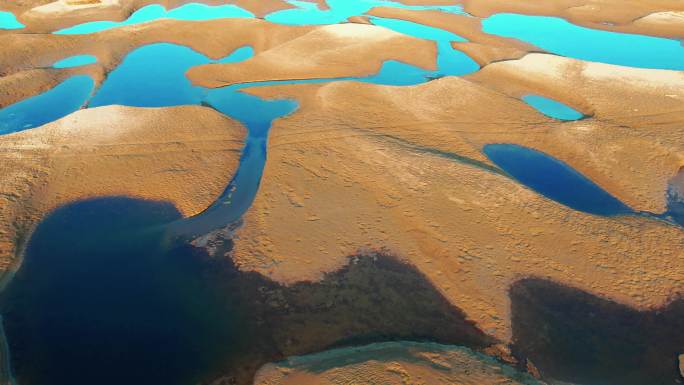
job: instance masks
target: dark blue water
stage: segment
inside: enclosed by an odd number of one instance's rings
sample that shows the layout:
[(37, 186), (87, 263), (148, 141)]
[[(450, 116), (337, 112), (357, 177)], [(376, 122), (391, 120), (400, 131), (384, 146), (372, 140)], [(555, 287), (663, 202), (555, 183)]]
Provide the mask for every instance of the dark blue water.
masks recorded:
[(83, 23), (54, 32), (56, 34), (89, 34), (119, 27), (144, 23), (164, 18), (184, 20), (192, 20), (197, 21), (224, 18), (251, 18), (255, 16), (247, 11), (235, 5), (225, 5), (213, 6), (197, 3), (189, 3), (177, 8), (167, 11), (163, 6), (156, 4), (146, 6), (136, 11), (127, 19), (121, 22), (107, 21), (98, 21)]
[(0, 298), (15, 376), (19, 384), (52, 385), (96, 384), (104, 385), (139, 384), (189, 385), (197, 383), (219, 370), (226, 360), (249, 348), (239, 330), (249, 330), (251, 320), (240, 318), (242, 312), (225, 299), (226, 293), (217, 289), (211, 280), (205, 280), (207, 268), (185, 248), (162, 249), (163, 232), (159, 226), (179, 218), (179, 214), (171, 204), (119, 198), (103, 198), (77, 203), (59, 209), (42, 222), (32, 237), (21, 268)]
[(605, 191), (586, 177), (564, 163), (539, 151), (513, 144), (491, 144), (485, 146), (483, 151), (494, 163), (521, 183), (541, 194), (571, 208), (589, 213), (601, 215), (615, 215), (632, 213), (631, 209)]
[(54, 88), (44, 93), (21, 101), (0, 110), (0, 135), (37, 127), (63, 117), (79, 109), (84, 105), (92, 93), (94, 82), (89, 76), (79, 75), (69, 78)]

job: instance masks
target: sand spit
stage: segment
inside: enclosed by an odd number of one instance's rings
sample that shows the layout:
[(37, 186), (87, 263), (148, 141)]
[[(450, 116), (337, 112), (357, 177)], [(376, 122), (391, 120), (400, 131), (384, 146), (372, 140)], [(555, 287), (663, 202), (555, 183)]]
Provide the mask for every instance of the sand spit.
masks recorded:
[(207, 207), (222, 191), (237, 169), (245, 132), (241, 125), (208, 108), (191, 106), (155, 109), (110, 106), (79, 111), (60, 120), (38, 128), (0, 137), (0, 266), (4, 271), (8, 268), (31, 230), (47, 212), (66, 203), (95, 196), (124, 195), (148, 199), (169, 201), (176, 205), (184, 216), (193, 215)]
[(148, 5), (159, 4), (168, 9), (176, 8), (188, 3), (200, 3), (214, 6), (216, 5), (233, 4), (243, 8), (252, 13), (257, 17), (262, 17), (269, 13), (295, 7), (283, 0), (142, 0), (98, 0), (81, 3), (75, 3), (67, 0), (47, 1), (31, 1), (17, 2), (4, 0), (0, 2), (0, 8), (12, 10), (27, 27), (26, 31), (42, 33), (50, 32), (82, 23), (101, 20), (116, 21), (123, 21), (138, 9)]
[[(505, 341), (510, 338), (508, 286), (522, 276), (537, 275), (639, 308), (662, 305), (674, 294), (684, 291), (684, 271), (675, 267), (684, 254), (684, 233), (681, 228), (641, 217), (604, 218), (578, 212), (536, 194), (493, 169), (479, 153), (482, 143), (511, 142), (534, 147), (563, 159), (561, 148), (579, 148), (593, 132), (609, 131), (611, 127), (582, 122), (567, 124), (552, 122), (519, 101), (458, 78), (444, 78), (420, 86), (396, 88), (348, 82), (325, 85), (289, 86), (251, 90), (265, 96), (296, 96), (302, 105), (298, 113), (277, 121), (271, 131), (268, 160), (259, 192), (238, 233), (232, 255), (240, 269), (257, 271), (281, 282), (314, 281), (345, 264), (344, 256), (361, 250), (385, 248), (418, 267), (453, 304), (459, 307), (485, 331)], [(582, 141), (573, 142), (567, 131), (583, 133)], [(637, 141), (630, 154), (644, 154), (642, 143)], [(632, 133), (634, 129), (617, 131), (617, 136)]]
[(274, 80), (356, 77), (368, 76), (378, 72), (384, 60), (396, 60), (432, 70), (436, 69), (437, 48), (433, 42), (407, 36), (382, 27), (364, 24), (338, 24), (319, 27), (306, 34), (264, 52), (244, 62), (227, 64), (211, 64), (195, 67), (188, 71), (188, 77), (197, 85), (208, 87), (218, 87), (239, 83)]
[(500, 364), (491, 358), (462, 347), (429, 343), (403, 342), (387, 342), (349, 348), (341, 348), (304, 356), (291, 357), (284, 361), (265, 365), (256, 373), (254, 385), (335, 385), (368, 383), (377, 384), (497, 384), (502, 383), (514, 385), (525, 384), (541, 384), (537, 380), (510, 367)]
[(553, 55), (531, 54), (519, 60), (494, 63), (467, 78), (516, 98), (532, 93), (553, 98), (592, 116), (592, 119), (566, 125), (556, 133), (564, 139), (565, 155), (553, 149), (552, 153), (596, 181), (607, 190), (635, 209), (659, 213), (665, 211), (668, 181), (684, 164), (684, 110), (684, 73), (676, 71), (641, 69), (574, 60)]
[[(680, 39), (684, 37), (684, 21), (679, 17), (670, 17), (671, 13), (680, 14), (684, 9), (684, 3), (678, 0), (562, 0), (548, 1), (526, 0), (517, 1), (499, 0), (463, 0), (464, 10), (474, 16), (483, 18), (498, 13), (516, 13), (532, 15), (554, 16), (563, 18), (573, 23), (587, 27), (618, 32), (643, 34)], [(667, 15), (667, 23), (662, 22), (662, 13)]]
[(368, 15), (385, 18), (399, 19), (421, 24), (448, 31), (465, 38), (470, 42), (452, 42), (453, 47), (466, 53), (482, 66), (486, 65), (492, 62), (519, 58), (530, 52), (544, 52), (543, 50), (530, 44), (518, 40), (490, 34), (483, 32), (480, 19), (456, 14), (428, 10), (418, 11), (388, 7), (377, 7), (369, 10)]

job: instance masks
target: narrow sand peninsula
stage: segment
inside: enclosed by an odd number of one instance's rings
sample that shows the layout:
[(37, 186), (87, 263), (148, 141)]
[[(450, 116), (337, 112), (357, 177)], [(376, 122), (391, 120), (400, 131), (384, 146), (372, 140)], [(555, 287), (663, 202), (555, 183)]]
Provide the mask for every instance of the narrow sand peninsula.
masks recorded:
[(482, 66), (486, 65), (492, 62), (519, 58), (530, 52), (544, 52), (543, 50), (530, 44), (518, 40), (490, 34), (483, 32), (480, 19), (456, 14), (427, 10), (419, 11), (388, 7), (377, 7), (370, 10), (367, 14), (372, 16), (404, 20), (445, 30), (466, 38), (470, 42), (452, 42), (453, 47), (462, 51), (467, 54)]
[(399, 342), (369, 344), (361, 347), (336, 349), (306, 356), (291, 357), (284, 361), (265, 365), (256, 373), (254, 385), (312, 385), (375, 384), (461, 384), (465, 385), (500, 384), (520, 385), (525, 384), (541, 384), (529, 375), (523, 374), (510, 367), (500, 364), (491, 358), (462, 347), (427, 343)]
[(684, 83), (684, 73), (677, 71), (642, 69), (587, 62), (552, 55), (530, 54), (522, 59), (491, 64), (468, 78), (495, 90), (517, 98), (526, 94), (538, 94), (558, 100), (593, 117), (589, 120), (564, 125), (555, 132), (563, 149), (554, 149), (549, 152), (570, 164), (635, 209), (659, 213), (665, 211), (668, 180), (684, 165)]
[(233, 4), (241, 7), (258, 17), (262, 17), (269, 13), (295, 7), (283, 0), (148, 0), (94, 0), (82, 2), (77, 2), (68, 0), (46, 1), (34, 1), (24, 1), (18, 5), (6, 6), (0, 1), (0, 8), (10, 9), (16, 13), (18, 17), (27, 27), (27, 31), (34, 32), (50, 32), (82, 23), (101, 20), (116, 21), (122, 21), (128, 18), (132, 13), (145, 6), (158, 3), (168, 9), (175, 8), (187, 3), (200, 3), (210, 5), (216, 5)]
[[(297, 96), (302, 106), (298, 113), (275, 122), (270, 138), (268, 160), (256, 202), (244, 217), (244, 226), (237, 231), (232, 257), (242, 270), (255, 270), (283, 283), (320, 279), (324, 272), (340, 268), (348, 256), (364, 249), (385, 249), (418, 267), (452, 304), (460, 308), (485, 331), (507, 342), (511, 335), (508, 290), (511, 283), (524, 276), (540, 276), (639, 308), (664, 305), (673, 294), (684, 292), (684, 271), (676, 267), (684, 253), (684, 232), (678, 227), (641, 217), (606, 218), (577, 212), (537, 194), (488, 166), (479, 151), (482, 142), (517, 142), (550, 152), (572, 146), (559, 140), (573, 141), (567, 130), (588, 135), (597, 130), (587, 130), (583, 122), (568, 126), (551, 122), (516, 100), (458, 78), (445, 78), (419, 86), (398, 88), (348, 82), (317, 86), (292, 86), (252, 90), (268, 96)], [(631, 153), (644, 154), (640, 141)]]
[(153, 109), (111, 106), (79, 111), (60, 120), (38, 128), (0, 137), (0, 270), (7, 270), (28, 238), (30, 232), (46, 213), (66, 203), (97, 196), (125, 195), (140, 198), (173, 202), (184, 216), (196, 214), (208, 206), (223, 190), (237, 169), (245, 133), (241, 125), (208, 108), (193, 106)]
[(264, 52), (244, 62), (227, 64), (211, 64), (194, 67), (188, 71), (188, 77), (197, 85), (208, 87), (219, 87), (239, 83), (275, 80), (306, 79), (368, 76), (378, 72), (385, 60), (395, 60), (432, 70), (436, 69), (437, 48), (433, 42), (404, 35), (382, 27), (364, 24), (338, 24), (319, 27), (306, 34)]
[[(593, 28), (620, 32), (644, 34), (681, 39), (684, 35), (684, 21), (681, 17), (681, 13), (684, 9), (684, 3), (679, 0), (558, 0), (550, 1), (528, 0), (463, 0), (465, 11), (475, 16), (483, 18), (498, 13), (516, 13), (534, 15), (554, 16), (564, 18), (575, 24)], [(667, 17), (668, 23), (662, 23), (663, 12)], [(676, 17), (671, 17), (673, 12)]]

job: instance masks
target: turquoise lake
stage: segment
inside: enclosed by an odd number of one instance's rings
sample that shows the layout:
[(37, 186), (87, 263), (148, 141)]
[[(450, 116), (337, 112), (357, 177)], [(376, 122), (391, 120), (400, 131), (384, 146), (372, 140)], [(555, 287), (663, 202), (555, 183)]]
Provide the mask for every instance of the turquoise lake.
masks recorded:
[(477, 71), (480, 68), (478, 64), (463, 52), (456, 50), (451, 47), (451, 42), (466, 42), (467, 39), (455, 34), (440, 29), (402, 20), (384, 18), (372, 17), (371, 22), (375, 25), (381, 26), (403, 34), (422, 39), (435, 41), (438, 49), (438, 56), (437, 60), (438, 74), (442, 76), (460, 76)]
[(4, 11), (0, 11), (0, 29), (20, 29), (26, 27), (18, 21), (13, 13)]
[(162, 5), (149, 5), (142, 8), (133, 13), (127, 20), (119, 22), (109, 21), (97, 21), (80, 24), (54, 32), (56, 34), (86, 34), (98, 32), (118, 27), (143, 23), (164, 18), (183, 20), (192, 20), (197, 21), (224, 18), (253, 18), (253, 14), (235, 5), (230, 5), (212, 6), (196, 3), (190, 3), (168, 11)]
[(523, 101), (545, 115), (558, 120), (571, 121), (582, 119), (585, 115), (562, 103), (552, 99), (537, 95), (526, 95), (522, 97)]
[(94, 88), (94, 82), (90, 76), (78, 75), (67, 79), (52, 89), (44, 93), (21, 101), (0, 110), (0, 135), (33, 128), (59, 119), (81, 108), (86, 103)]
[(139, 48), (128, 54), (117, 68), (111, 72), (96, 94), (89, 103), (89, 107), (94, 107), (115, 104), (142, 107), (156, 107), (195, 104), (199, 104), (206, 93), (204, 88), (195, 86), (185, 77), (185, 72), (195, 66), (212, 63), (226, 63), (242, 61), (252, 57), (253, 51), (251, 47), (244, 47), (219, 60), (212, 60), (201, 54), (187, 47), (168, 43), (158, 43)]
[(514, 38), (528, 42), (550, 52), (560, 55), (578, 59), (626, 66), (659, 69), (684, 70), (684, 46), (677, 40), (640, 35), (618, 33), (587, 28), (575, 25), (563, 19), (553, 17), (521, 15), (517, 14), (496, 14), (482, 21), (484, 32)]

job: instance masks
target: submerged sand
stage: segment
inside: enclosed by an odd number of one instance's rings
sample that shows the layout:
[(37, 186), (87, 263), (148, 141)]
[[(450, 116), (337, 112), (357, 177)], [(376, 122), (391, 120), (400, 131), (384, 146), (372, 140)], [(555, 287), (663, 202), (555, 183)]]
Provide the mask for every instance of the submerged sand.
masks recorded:
[(542, 384), (531, 376), (519, 372), (491, 358), (462, 347), (427, 343), (401, 342), (388, 342), (349, 348), (341, 348), (304, 356), (291, 357), (284, 361), (264, 365), (255, 376), (254, 385), (334, 385), (370, 383), (375, 384), (460, 384), (464, 385), (501, 384), (522, 385)]
[[(608, 218), (577, 212), (521, 186), (492, 166), (480, 151), (485, 143), (514, 143), (538, 148), (584, 171), (581, 154), (592, 153), (594, 146), (614, 148), (608, 137), (629, 149), (617, 164), (624, 168), (648, 158), (639, 129), (588, 121), (561, 123), (548, 119), (516, 99), (460, 78), (444, 78), (414, 87), (394, 87), (346, 82), (321, 85), (284, 86), (250, 91), (267, 96), (294, 96), (302, 103), (299, 112), (274, 124), (269, 141), (269, 157), (256, 201), (244, 218), (244, 226), (238, 230), (232, 256), (242, 270), (253, 270), (284, 283), (318, 279), (346, 263), (344, 257), (365, 249), (385, 249), (417, 266), (454, 305), (460, 307), (483, 330), (507, 342), (510, 336), (509, 284), (524, 276), (540, 276), (642, 309), (663, 305), (674, 295), (683, 291), (684, 272), (674, 266), (684, 253), (684, 232), (677, 226), (639, 216)], [(615, 193), (605, 177), (593, 180)]]

